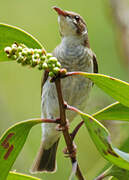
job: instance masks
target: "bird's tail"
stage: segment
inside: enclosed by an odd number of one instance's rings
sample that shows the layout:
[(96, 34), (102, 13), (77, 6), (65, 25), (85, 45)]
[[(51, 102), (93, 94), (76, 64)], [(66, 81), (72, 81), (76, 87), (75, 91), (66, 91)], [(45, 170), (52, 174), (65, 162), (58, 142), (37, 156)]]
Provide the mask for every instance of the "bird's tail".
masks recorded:
[(59, 139), (48, 149), (44, 149), (44, 143), (42, 142), (38, 153), (35, 161), (32, 167), (31, 172), (33, 173), (45, 171), (48, 172), (52, 172), (56, 171), (56, 153), (58, 145)]

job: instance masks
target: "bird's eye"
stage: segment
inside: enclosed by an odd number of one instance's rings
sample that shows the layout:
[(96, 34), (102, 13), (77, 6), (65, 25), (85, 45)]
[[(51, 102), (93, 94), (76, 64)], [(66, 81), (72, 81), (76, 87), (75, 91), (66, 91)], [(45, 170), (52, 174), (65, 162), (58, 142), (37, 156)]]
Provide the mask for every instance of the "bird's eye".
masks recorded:
[(79, 16), (75, 15), (77, 16), (74, 16), (74, 19), (78, 22), (80, 20)]

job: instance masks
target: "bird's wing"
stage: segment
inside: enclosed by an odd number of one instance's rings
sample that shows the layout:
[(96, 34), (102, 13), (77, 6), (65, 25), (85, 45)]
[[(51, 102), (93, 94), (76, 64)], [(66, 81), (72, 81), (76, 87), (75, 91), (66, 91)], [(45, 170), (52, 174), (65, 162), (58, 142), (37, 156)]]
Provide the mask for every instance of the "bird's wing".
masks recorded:
[(50, 72), (46, 71), (43, 73), (43, 74), (41, 82), (41, 96), (42, 94), (42, 90), (44, 85), (48, 78), (48, 73)]
[(93, 63), (94, 73), (98, 73), (98, 64), (97, 59), (95, 54), (93, 54)]
[[(93, 54), (93, 66), (94, 70), (93, 71), (94, 73), (98, 73), (98, 66), (97, 59), (95, 53), (91, 50)], [(84, 46), (90, 49), (90, 45), (88, 37), (85, 42)]]

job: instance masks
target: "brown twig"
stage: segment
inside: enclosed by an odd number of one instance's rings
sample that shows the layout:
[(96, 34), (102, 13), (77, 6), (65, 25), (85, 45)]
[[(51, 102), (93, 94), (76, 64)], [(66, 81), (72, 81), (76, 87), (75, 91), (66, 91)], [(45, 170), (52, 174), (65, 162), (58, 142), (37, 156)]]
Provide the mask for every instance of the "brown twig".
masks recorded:
[[(60, 78), (56, 79), (55, 83), (58, 97), (59, 107), (60, 112), (61, 126), (66, 127), (67, 123), (66, 119), (66, 115), (65, 110), (66, 110), (62, 94), (61, 84), (61, 80), (59, 79)], [(67, 148), (69, 152), (69, 154), (72, 154), (74, 150), (74, 147), (73, 142), (71, 138), (70, 134), (68, 130), (68, 128), (64, 128), (63, 133), (64, 138), (67, 146)], [(78, 163), (77, 164), (76, 176), (77, 176), (79, 180), (85, 180), (85, 178), (83, 176)], [(72, 164), (76, 162), (77, 162), (76, 157), (76, 155), (72, 156), (70, 156)]]
[[(79, 130), (82, 126), (84, 123), (84, 121), (81, 121), (75, 128), (71, 134), (70, 134), (73, 141), (75, 137)], [(82, 112), (78, 109), (74, 107), (67, 104), (65, 106), (66, 110), (70, 110), (75, 112), (79, 114), (80, 113)]]
[(60, 118), (56, 118), (58, 119), (41, 119), (43, 123), (58, 123), (56, 124), (60, 123)]
[(79, 130), (82, 126), (84, 123), (84, 121), (81, 121), (75, 128), (70, 135), (71, 135), (72, 140), (74, 140), (75, 137)]
[[(70, 76), (79, 75), (84, 75), (84, 72), (80, 71), (74, 71), (72, 72), (68, 72), (63, 75), (60, 76), (60, 78), (65, 78)], [(54, 79), (52, 82), (54, 82), (56, 80)], [(56, 77), (57, 79), (59, 78), (57, 77)]]
[(110, 172), (109, 174), (108, 171), (109, 169), (106, 170), (106, 171), (101, 174), (97, 177), (96, 176), (95, 180), (102, 180), (106, 177), (110, 176)]
[[(76, 113), (81, 114), (81, 111), (78, 109), (76, 107), (70, 106), (71, 105), (65, 104), (65, 107), (67, 110), (70, 110), (76, 112)], [(72, 75), (74, 75), (73, 73)], [(73, 72), (74, 73), (74, 72)]]

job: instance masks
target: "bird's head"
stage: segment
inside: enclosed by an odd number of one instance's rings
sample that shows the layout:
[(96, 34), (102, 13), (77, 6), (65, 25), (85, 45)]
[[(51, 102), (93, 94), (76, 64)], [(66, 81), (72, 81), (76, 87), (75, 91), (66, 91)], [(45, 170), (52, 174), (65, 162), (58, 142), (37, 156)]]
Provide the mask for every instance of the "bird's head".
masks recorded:
[(78, 14), (73, 12), (65, 11), (57, 7), (53, 7), (53, 9), (57, 12), (59, 17), (58, 16), (58, 20), (60, 28), (60, 32), (62, 36), (79, 36), (86, 35), (88, 34), (86, 25), (82, 17)]

